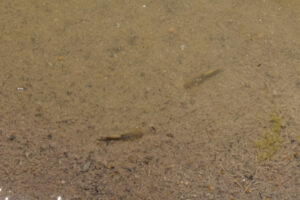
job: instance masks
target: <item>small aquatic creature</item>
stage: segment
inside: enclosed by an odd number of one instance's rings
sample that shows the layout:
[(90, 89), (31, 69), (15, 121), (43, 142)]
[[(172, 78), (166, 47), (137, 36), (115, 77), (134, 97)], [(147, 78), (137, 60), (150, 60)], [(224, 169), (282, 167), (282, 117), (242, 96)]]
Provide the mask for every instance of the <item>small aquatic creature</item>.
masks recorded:
[(222, 70), (218, 69), (212, 69), (214, 70), (210, 70), (204, 73), (201, 73), (197, 75), (196, 76), (191, 78), (185, 82), (184, 87), (186, 89), (191, 89), (193, 87), (198, 85), (202, 83), (209, 78), (210, 78), (217, 74)]
[(105, 142), (114, 141), (125, 141), (138, 139), (142, 137), (143, 136), (143, 132), (139, 129), (135, 129), (131, 131), (126, 133), (113, 135), (107, 136), (102, 137), (97, 140), (102, 141), (107, 141)]

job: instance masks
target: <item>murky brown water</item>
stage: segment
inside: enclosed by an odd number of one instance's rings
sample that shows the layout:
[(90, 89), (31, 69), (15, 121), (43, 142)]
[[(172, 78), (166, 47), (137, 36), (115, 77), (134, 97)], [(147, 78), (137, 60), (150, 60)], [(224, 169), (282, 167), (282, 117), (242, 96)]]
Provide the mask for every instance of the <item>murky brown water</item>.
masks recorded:
[[(63, 1), (53, 0), (35, 1), (1, 0), (0, 8), (0, 199), (11, 200), (22, 199), (123, 199), (295, 199), (299, 195), (299, 150), (300, 48), (300, 0), (203, 1), (167, 1), (92, 0)], [(261, 162), (257, 161), (258, 150), (252, 145), (270, 128), (269, 119), (274, 113), (278, 114), (283, 122), (281, 134), (282, 144), (272, 159)], [(120, 137), (134, 129), (143, 135), (132, 140), (104, 142), (98, 139)], [(196, 78), (212, 70), (221, 70), (218, 74), (202, 81)], [(193, 87), (183, 87), (191, 82)]]

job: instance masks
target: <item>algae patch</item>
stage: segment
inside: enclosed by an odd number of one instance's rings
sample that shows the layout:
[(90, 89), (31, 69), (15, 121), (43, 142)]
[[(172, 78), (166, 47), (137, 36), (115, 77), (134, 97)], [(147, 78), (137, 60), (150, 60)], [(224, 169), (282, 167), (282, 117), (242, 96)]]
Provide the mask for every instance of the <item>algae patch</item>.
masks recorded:
[(282, 142), (281, 131), (283, 125), (278, 115), (277, 114), (273, 114), (271, 119), (270, 121), (271, 125), (271, 129), (266, 131), (263, 135), (261, 139), (257, 140), (254, 145), (254, 146), (257, 150), (258, 154), (258, 161), (262, 161), (267, 160), (273, 157), (280, 147)]

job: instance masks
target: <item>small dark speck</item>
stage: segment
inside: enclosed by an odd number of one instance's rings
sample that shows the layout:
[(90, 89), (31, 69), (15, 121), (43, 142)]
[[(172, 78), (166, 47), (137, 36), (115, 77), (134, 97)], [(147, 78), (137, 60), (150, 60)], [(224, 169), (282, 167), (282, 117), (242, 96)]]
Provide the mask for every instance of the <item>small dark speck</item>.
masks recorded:
[(87, 191), (88, 190), (90, 189), (86, 186), (82, 188)]
[(13, 135), (12, 134), (9, 138), (10, 141), (12, 141), (16, 139), (17, 138)]
[(150, 127), (151, 132), (155, 134), (156, 132), (156, 128), (153, 126)]
[(48, 139), (52, 139), (52, 134), (48, 134), (47, 137)]
[(66, 93), (68, 96), (72, 95), (72, 92), (68, 90), (67, 89)]
[(293, 140), (292, 138), (290, 142), (293, 144), (295, 142), (294, 138)]
[(174, 135), (170, 133), (166, 134), (167, 137), (174, 138)]
[(40, 153), (45, 151), (46, 149), (44, 147), (40, 147)]
[(42, 117), (42, 113), (37, 113), (36, 115), (35, 113), (35, 117)]
[(68, 152), (64, 152), (63, 155), (64, 153), (65, 158), (68, 158)]
[(249, 176), (244, 176), (247, 178), (251, 180), (253, 180), (254, 176), (253, 178), (253, 175), (247, 175)]
[(296, 87), (299, 88), (300, 88), (300, 82), (299, 80), (296, 84)]

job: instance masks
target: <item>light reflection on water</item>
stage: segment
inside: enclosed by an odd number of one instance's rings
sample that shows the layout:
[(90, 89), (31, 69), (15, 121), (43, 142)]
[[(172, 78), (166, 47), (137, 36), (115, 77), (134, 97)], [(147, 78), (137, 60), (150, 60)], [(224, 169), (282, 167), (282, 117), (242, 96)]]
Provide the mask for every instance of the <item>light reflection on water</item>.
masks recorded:
[[(62, 198), (63, 197), (59, 196), (58, 195), (57, 200), (62, 200)], [(1, 187), (0, 190), (0, 200), (1, 200), (2, 196), (1, 197), (2, 189)], [(8, 196), (7, 196), (3, 199), (6, 200), (10, 200)], [(11, 192), (10, 190), (9, 192)], [(24, 198), (24, 200), (25, 200), (25, 199)]]
[[(7, 197), (5, 197), (4, 200), (9, 200), (9, 198)], [(1, 196), (2, 189), (1, 187), (0, 190), (0, 194)]]

